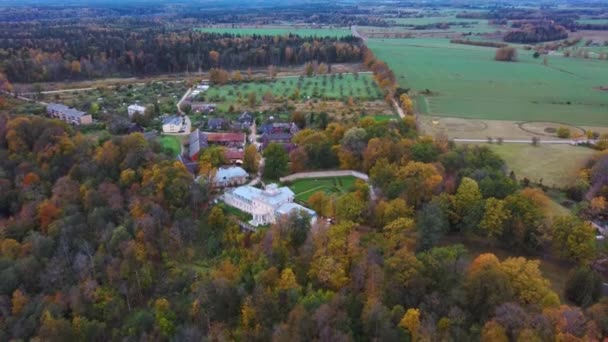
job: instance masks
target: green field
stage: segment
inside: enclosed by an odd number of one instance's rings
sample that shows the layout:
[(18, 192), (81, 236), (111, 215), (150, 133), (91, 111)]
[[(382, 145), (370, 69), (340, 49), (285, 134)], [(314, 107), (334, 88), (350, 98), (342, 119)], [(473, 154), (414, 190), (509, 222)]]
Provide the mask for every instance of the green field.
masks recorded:
[(508, 168), (514, 172), (518, 180), (522, 180), (524, 177), (530, 179), (532, 182), (539, 183), (542, 178), (543, 185), (550, 186), (565, 187), (573, 184), (576, 180), (579, 170), (584, 167), (586, 162), (597, 152), (589, 148), (566, 145), (552, 145), (546, 144), (536, 147), (529, 144), (509, 144), (497, 145), (487, 145), (503, 159), (504, 159)]
[(181, 150), (181, 144), (180, 139), (174, 136), (163, 136), (159, 138), (159, 142), (163, 149), (165, 149), (170, 150), (172, 155), (178, 156), (180, 154)]
[(291, 34), (298, 35), (304, 37), (335, 37), (339, 38), (349, 36), (351, 35), (351, 30), (348, 28), (305, 28), (283, 27), (274, 27), (270, 28), (263, 27), (259, 28), (196, 28), (197, 31), (213, 33), (225, 33), (244, 36), (259, 35), (268, 35), (272, 36), (281, 35), (281, 36)]
[(339, 194), (347, 192), (354, 184), (357, 178), (350, 176), (344, 177), (333, 177), (327, 178), (305, 179), (297, 180), (290, 184), (289, 187), (295, 194), (295, 199), (298, 201), (307, 201), (311, 195), (319, 191), (322, 191), (328, 194)]
[(604, 19), (580, 19), (575, 21), (578, 23), (584, 24), (588, 24), (603, 25), (608, 24), (608, 18)]
[(381, 92), (372, 78), (371, 74), (366, 73), (357, 75), (351, 74), (345, 74), (341, 75), (336, 74), (308, 77), (303, 77), (297, 76), (281, 78), (270, 82), (261, 82), (230, 84), (222, 86), (212, 86), (208, 91), (203, 94), (205, 101), (215, 102), (219, 103), (224, 102), (232, 103), (240, 100), (247, 101), (249, 94), (253, 92), (256, 94), (256, 99), (259, 103), (266, 92), (270, 91), (275, 98), (280, 97), (287, 98), (293, 95), (296, 89), (299, 89), (301, 99), (312, 98), (335, 100), (342, 100), (351, 97), (362, 100), (374, 100), (382, 98)]
[(548, 56), (548, 66), (542, 65), (542, 58), (534, 59), (529, 51), (519, 50), (519, 62), (497, 62), (493, 60), (496, 49), (449, 43), (447, 39), (416, 39), (394, 40), (370, 39), (367, 44), (379, 58), (387, 62), (395, 72), (399, 85), (421, 91), (428, 89), (432, 92), (432, 96), (424, 96), (428, 104), (417, 106), (428, 111), (422, 113), (436, 116), (519, 121), (558, 121), (577, 125), (608, 126), (608, 92), (598, 90), (601, 85), (608, 85), (608, 61), (567, 58), (556, 56)]

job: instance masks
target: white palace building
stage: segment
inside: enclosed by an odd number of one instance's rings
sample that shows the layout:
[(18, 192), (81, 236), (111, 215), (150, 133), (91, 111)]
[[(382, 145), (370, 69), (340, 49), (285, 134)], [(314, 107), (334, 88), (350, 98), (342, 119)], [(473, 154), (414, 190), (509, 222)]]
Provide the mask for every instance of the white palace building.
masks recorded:
[(316, 222), (316, 212), (312, 210), (293, 202), (294, 200), (294, 193), (287, 187), (279, 187), (275, 184), (269, 184), (263, 190), (247, 185), (226, 191), (223, 196), (223, 199), (226, 204), (253, 215), (253, 219), (249, 223), (255, 226), (273, 224), (280, 215), (287, 215), (294, 211), (303, 211), (308, 213), (311, 217), (311, 223)]

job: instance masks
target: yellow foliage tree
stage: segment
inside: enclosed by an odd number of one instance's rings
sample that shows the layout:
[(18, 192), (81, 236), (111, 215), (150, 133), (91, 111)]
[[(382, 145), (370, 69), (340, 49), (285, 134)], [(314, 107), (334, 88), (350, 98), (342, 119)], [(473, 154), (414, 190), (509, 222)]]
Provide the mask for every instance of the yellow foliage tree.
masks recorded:
[(281, 275), (278, 284), (278, 289), (281, 290), (288, 290), (295, 289), (299, 288), (295, 275), (292, 270), (291, 268), (285, 268), (281, 273)]
[(409, 331), (412, 341), (417, 342), (418, 338), (420, 326), (420, 309), (409, 308), (406, 312), (400, 321), (399, 326)]
[(413, 103), (411, 99), (408, 95), (404, 93), (400, 97), (401, 106), (405, 112), (409, 115), (413, 115), (414, 114), (413, 107)]

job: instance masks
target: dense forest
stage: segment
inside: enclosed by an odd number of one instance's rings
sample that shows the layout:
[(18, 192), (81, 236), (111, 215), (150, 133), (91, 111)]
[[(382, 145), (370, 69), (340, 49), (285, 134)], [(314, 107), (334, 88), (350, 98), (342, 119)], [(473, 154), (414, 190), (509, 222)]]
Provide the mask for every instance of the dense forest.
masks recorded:
[(302, 37), (291, 35), (282, 37), (262, 36), (240, 37), (222, 34), (196, 32), (189, 29), (175, 30), (151, 27), (149, 21), (135, 19), (128, 22), (129, 29), (121, 27), (101, 27), (84, 23), (67, 22), (61, 25), (18, 23), (2, 24), (0, 31), (0, 67), (11, 82), (33, 82), (71, 80), (101, 77), (147, 75), (162, 73), (193, 72), (219, 67), (230, 69), (264, 67), (271, 65), (300, 65), (306, 62), (315, 61), (327, 63), (358, 62), (362, 60), (361, 41), (355, 37), (335, 38)]
[(550, 23), (538, 23), (525, 22), (516, 24), (517, 29), (509, 32), (502, 38), (507, 42), (528, 44), (531, 43), (535, 43), (559, 40), (568, 38), (568, 31), (562, 26)]
[[(587, 266), (594, 253), (589, 227), (571, 216), (552, 220), (542, 210), (547, 201), (540, 190), (524, 187), (503, 173), (504, 163), (487, 148), (456, 148), (441, 139), (416, 139), (413, 122), (377, 122), (365, 119), (350, 128), (332, 122), (323, 130), (305, 129), (296, 136), (302, 148), (301, 158), (324, 164), (328, 153), (336, 152), (340, 165), (370, 172), (372, 183), (384, 194), (378, 202), (370, 202), (368, 185), (361, 183), (334, 199), (318, 192), (308, 201), (318, 212), (337, 217), (337, 224), (310, 226), (307, 216), (295, 214), (255, 233), (242, 232), (221, 207), (208, 205), (210, 191), (205, 182), (195, 182), (183, 165), (160, 153), (159, 145), (147, 142), (140, 134), (113, 137), (95, 144), (61, 122), (34, 117), (0, 117), (0, 340), (38, 338), (49, 341), (166, 340), (197, 341), (204, 339), (266, 341), (467, 340), (498, 341), (593, 340), (608, 333), (608, 302), (597, 302), (599, 276)], [(444, 235), (479, 236), (516, 251), (553, 248), (582, 265), (570, 276), (566, 297), (581, 307), (565, 305), (540, 273), (539, 262), (516, 257), (502, 260), (491, 254), (474, 255), (472, 263), (466, 262), (468, 252), (462, 245), (441, 245)], [(574, 241), (562, 233), (567, 231), (577, 232)], [(268, 152), (268, 164), (278, 160)]]

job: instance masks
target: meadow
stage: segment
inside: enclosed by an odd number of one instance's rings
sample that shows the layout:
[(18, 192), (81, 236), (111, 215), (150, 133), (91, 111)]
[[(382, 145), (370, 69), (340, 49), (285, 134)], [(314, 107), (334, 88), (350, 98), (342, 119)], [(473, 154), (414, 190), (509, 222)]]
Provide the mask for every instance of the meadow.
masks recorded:
[(434, 116), (518, 121), (554, 121), (585, 126), (608, 126), (608, 92), (599, 90), (600, 86), (608, 86), (608, 61), (566, 58), (559, 56), (548, 56), (548, 66), (543, 65), (543, 58), (534, 59), (530, 51), (519, 50), (518, 62), (494, 62), (495, 49), (449, 43), (448, 39), (410, 39), (396, 40), (370, 39), (367, 44), (379, 58), (387, 62), (397, 75), (397, 81), (402, 87), (411, 88), (419, 92), (430, 91), (427, 95), (420, 96), (418, 107), (425, 114)]
[(535, 183), (540, 183), (541, 179), (543, 184), (551, 187), (556, 186), (562, 188), (572, 185), (576, 180), (580, 169), (584, 167), (586, 162), (598, 152), (589, 148), (566, 145), (553, 145), (545, 144), (538, 146), (534, 146), (530, 144), (508, 144), (498, 145), (494, 144), (492, 145), (483, 145), (489, 147), (503, 159), (504, 159), (510, 171), (514, 172), (518, 180), (526, 178)]
[(289, 184), (289, 188), (295, 193), (295, 200), (305, 202), (315, 193), (321, 191), (327, 194), (339, 194), (347, 192), (354, 184), (357, 178), (350, 176), (344, 177), (335, 177), (311, 179), (305, 179), (297, 180)]
[(348, 28), (303, 28), (284, 26), (286, 27), (257, 27), (237, 28), (223, 27), (201, 28), (196, 28), (197, 31), (213, 33), (224, 33), (243, 36), (260, 35), (268, 35), (272, 36), (293, 34), (293, 35), (317, 37), (334, 37), (338, 38), (350, 36), (352, 31)]
[(382, 95), (380, 90), (369, 73), (360, 74), (341, 74), (321, 75), (309, 77), (300, 76), (284, 77), (272, 81), (230, 84), (219, 86), (213, 86), (202, 95), (205, 101), (220, 103), (232, 103), (240, 101), (247, 101), (251, 93), (256, 94), (256, 101), (260, 102), (267, 92), (271, 92), (274, 97), (290, 98), (299, 88), (300, 99), (309, 99), (344, 100), (352, 97), (357, 100), (368, 101), (382, 99)]

